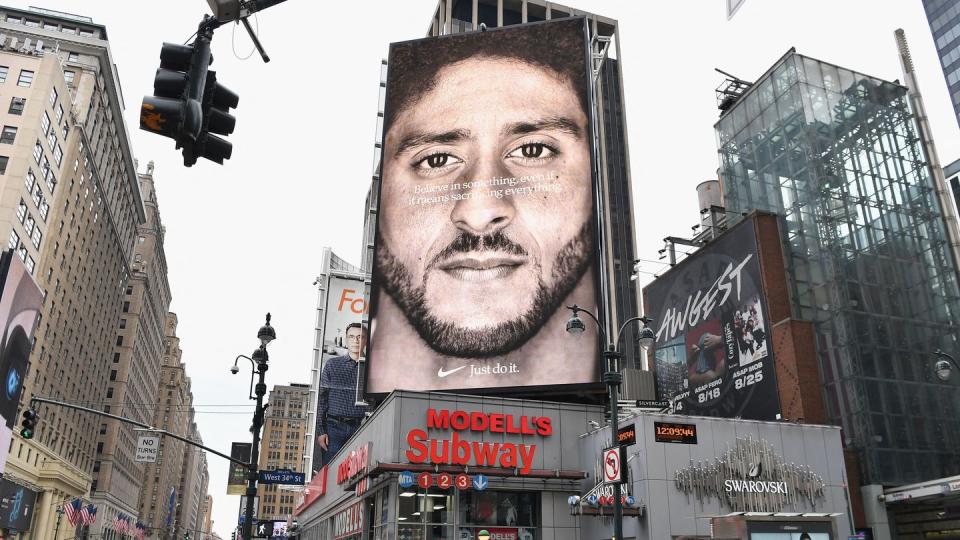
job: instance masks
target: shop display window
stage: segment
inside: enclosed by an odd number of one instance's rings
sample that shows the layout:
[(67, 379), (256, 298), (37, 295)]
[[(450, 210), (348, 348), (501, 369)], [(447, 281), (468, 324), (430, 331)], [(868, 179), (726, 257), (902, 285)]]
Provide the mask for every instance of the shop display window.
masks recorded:
[(433, 488), (426, 490), (413, 487), (405, 489), (401, 488), (398, 499), (398, 507), (397, 540), (454, 540), (454, 497), (452, 491)]
[(491, 540), (538, 540), (540, 492), (483, 491), (479, 492), (432, 489), (424, 490), (412, 487), (401, 490), (398, 497), (397, 528), (397, 540), (476, 540), (481, 531), (486, 531)]

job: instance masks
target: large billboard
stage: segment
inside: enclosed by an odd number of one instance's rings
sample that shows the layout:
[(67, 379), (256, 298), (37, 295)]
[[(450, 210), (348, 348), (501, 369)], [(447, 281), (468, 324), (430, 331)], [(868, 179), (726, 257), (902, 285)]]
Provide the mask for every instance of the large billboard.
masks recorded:
[(12, 250), (7, 250), (0, 257), (0, 275), (2, 275), (2, 293), (0, 293), (0, 347), (0, 374), (2, 385), (0, 393), (0, 413), (5, 421), (6, 427), (12, 429), (17, 421), (17, 412), (24, 382), (27, 376), (28, 362), (35, 328), (43, 301), (43, 293), (26, 269), (19, 257), (13, 255)]
[(33, 513), (38, 493), (34, 491), (4, 479), (0, 479), (0, 528), (24, 531), (30, 528)]
[(365, 296), (365, 285), (362, 275), (329, 274), (327, 280), (325, 304), (319, 338), (322, 344), (321, 357), (321, 368), (316, 383), (317, 397), (316, 423), (313, 427), (316, 441), (313, 451), (312, 470), (318, 470), (332, 458), (343, 444), (359, 426), (359, 419), (367, 410), (360, 393), (363, 364), (366, 353), (366, 332), (363, 322), (368, 303)]
[(598, 257), (595, 166), (587, 20), (574, 18), (391, 44), (388, 65), (383, 149), (371, 295), (371, 334), (367, 379), (369, 394), (382, 394), (397, 388), (416, 390), (530, 390), (547, 385), (555, 390), (599, 381), (597, 330), (591, 325), (579, 340), (564, 333), (572, 303), (598, 314)]
[(658, 398), (670, 401), (675, 412), (697, 415), (731, 417), (760, 420), (774, 420), (780, 411), (776, 381), (770, 323), (762, 283), (755, 222), (751, 217), (705, 246), (644, 289), (648, 309), (656, 318), (654, 354)]

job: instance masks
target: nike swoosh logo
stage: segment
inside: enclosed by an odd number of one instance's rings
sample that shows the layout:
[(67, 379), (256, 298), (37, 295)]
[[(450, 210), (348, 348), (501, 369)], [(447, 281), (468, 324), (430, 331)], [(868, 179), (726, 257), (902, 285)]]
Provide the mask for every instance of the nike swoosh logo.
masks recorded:
[(442, 368), (439, 368), (437, 374), (438, 377), (443, 378), (448, 376), (460, 370), (465, 368), (467, 366), (461, 366), (456, 368), (446, 371)]

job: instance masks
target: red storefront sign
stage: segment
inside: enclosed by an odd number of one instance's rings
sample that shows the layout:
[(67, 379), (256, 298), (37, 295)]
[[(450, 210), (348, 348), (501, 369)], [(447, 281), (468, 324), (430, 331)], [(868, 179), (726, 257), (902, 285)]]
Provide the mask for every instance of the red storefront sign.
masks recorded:
[[(425, 463), (484, 466), (517, 469), (521, 475), (528, 474), (532, 467), (537, 448), (536, 444), (530, 444), (471, 441), (464, 440), (459, 433), (464, 432), (517, 434), (544, 437), (552, 435), (552, 420), (548, 417), (515, 416), (508, 414), (427, 409), (427, 430), (416, 428), (408, 432), (406, 458), (412, 463)], [(429, 437), (428, 430), (454, 431), (449, 439), (435, 439)]]
[(337, 470), (337, 484), (342, 484), (351, 480), (366, 472), (368, 464), (371, 443), (369, 442), (364, 445), (350, 452), (339, 464)]
[(309, 484), (304, 487), (304, 499), (301, 505), (295, 510), (294, 515), (297, 515), (312, 504), (312, 503), (325, 494), (327, 483), (327, 474), (328, 468), (325, 464), (312, 478)]
[(335, 514), (333, 518), (334, 532), (334, 540), (353, 535), (362, 532), (364, 519), (364, 502), (360, 501), (351, 505), (342, 511)]

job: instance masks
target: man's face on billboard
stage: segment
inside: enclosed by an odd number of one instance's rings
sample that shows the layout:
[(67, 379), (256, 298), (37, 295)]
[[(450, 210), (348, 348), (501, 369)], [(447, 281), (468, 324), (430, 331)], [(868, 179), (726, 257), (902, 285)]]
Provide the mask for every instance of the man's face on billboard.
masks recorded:
[[(553, 314), (590, 266), (593, 251), (591, 162), (587, 116), (571, 83), (548, 69), (509, 59), (476, 57), (440, 69), (434, 87), (400, 111), (386, 135), (377, 265), (382, 285), (424, 340), (439, 353), (462, 357), (486, 357), (504, 354), (527, 342)], [(529, 179), (511, 185), (511, 179)]]
[(359, 358), (366, 344), (365, 334), (360, 327), (353, 326), (347, 329), (346, 336), (347, 347), (350, 355), (355, 360)]

